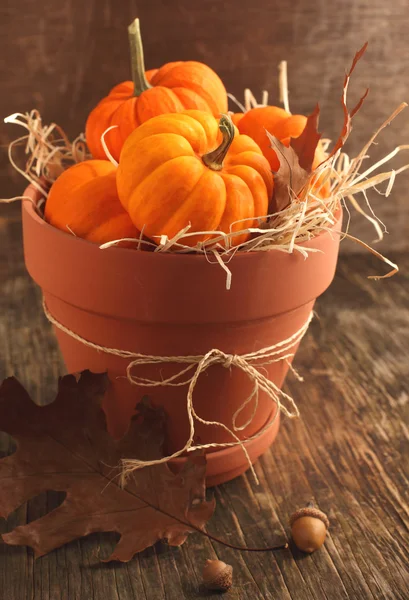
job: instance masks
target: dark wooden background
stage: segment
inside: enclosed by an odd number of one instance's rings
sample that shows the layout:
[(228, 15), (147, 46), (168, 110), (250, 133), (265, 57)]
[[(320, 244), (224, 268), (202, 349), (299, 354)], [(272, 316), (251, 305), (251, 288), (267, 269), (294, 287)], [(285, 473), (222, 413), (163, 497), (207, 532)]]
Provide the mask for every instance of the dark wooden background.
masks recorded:
[[(69, 0), (3, 0), (0, 4), (0, 117), (38, 107), (45, 122), (56, 121), (73, 137), (83, 129), (87, 113), (114, 84), (129, 77), (129, 70), (126, 27), (136, 15), (141, 18), (147, 68), (155, 67), (172, 60), (194, 59), (206, 62), (220, 74), (229, 91), (241, 98), (245, 86), (250, 87), (257, 96), (263, 88), (269, 90), (272, 102), (277, 102), (277, 65), (281, 59), (288, 59), (292, 112), (308, 113), (319, 99), (322, 109), (322, 130), (333, 139), (340, 127), (341, 112), (339, 102), (343, 74), (355, 51), (368, 39), (370, 49), (356, 72), (351, 91), (351, 103), (366, 85), (372, 90), (365, 106), (358, 118), (349, 149), (353, 155), (381, 121), (401, 102), (409, 99), (409, 7), (408, 0), (321, 0), (314, 2), (310, 0), (251, 0), (240, 2), (232, 0)], [(404, 173), (398, 179), (392, 196), (387, 199), (375, 195), (374, 204), (377, 213), (386, 223), (390, 233), (383, 245), (384, 249), (402, 249), (408, 246), (409, 230), (407, 191), (409, 175)], [(0, 198), (22, 193), (23, 181), (9, 166), (5, 149), (10, 139), (22, 133), (16, 127), (1, 124), (0, 133), (1, 154), (0, 163), (1, 185)], [(409, 109), (383, 134), (380, 146), (372, 148), (374, 158), (409, 140)], [(374, 239), (370, 226), (357, 216), (354, 229), (366, 242)]]

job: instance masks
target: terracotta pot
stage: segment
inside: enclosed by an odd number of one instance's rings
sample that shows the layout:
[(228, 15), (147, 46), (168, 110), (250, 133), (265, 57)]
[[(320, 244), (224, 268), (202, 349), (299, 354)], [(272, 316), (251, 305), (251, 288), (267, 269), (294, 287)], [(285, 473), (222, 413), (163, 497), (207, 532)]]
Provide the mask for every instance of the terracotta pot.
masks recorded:
[[(141, 252), (124, 248), (101, 249), (96, 245), (54, 228), (38, 217), (30, 202), (23, 204), (23, 229), (25, 258), (28, 271), (41, 288), (51, 314), (72, 331), (100, 345), (151, 355), (202, 355), (214, 348), (238, 355), (259, 350), (289, 337), (305, 323), (317, 297), (328, 287), (333, 278), (337, 260), (339, 235), (327, 233), (318, 236), (304, 245), (319, 250), (305, 259), (299, 253), (288, 254), (277, 251), (254, 253), (238, 253), (229, 264), (232, 274), (232, 287), (227, 291), (225, 273), (218, 264), (210, 264), (204, 256)], [(68, 372), (76, 372), (87, 368), (96, 372), (108, 371), (113, 383), (104, 404), (109, 430), (115, 437), (124, 433), (136, 403), (147, 393), (154, 403), (162, 404), (168, 413), (167, 452), (173, 452), (183, 447), (188, 436), (188, 423), (186, 411), (186, 386), (166, 388), (140, 388), (132, 385), (123, 377), (129, 360), (95, 351), (57, 329), (56, 333)], [(194, 407), (201, 417), (231, 425), (233, 414), (253, 388), (247, 376), (237, 369), (215, 365), (201, 375), (194, 393)], [(212, 485), (226, 481), (244, 472), (248, 466), (240, 446), (208, 452), (208, 484)], [(253, 422), (240, 433), (243, 440), (261, 430), (275, 412), (275, 405), (262, 393)], [(279, 425), (279, 419), (260, 437), (248, 443), (247, 447), (253, 461), (265, 451), (275, 438)], [(233, 441), (222, 428), (197, 424), (196, 433), (201, 443)], [(288, 363), (281, 361), (265, 366), (269, 379), (281, 387), (288, 369)], [(176, 372), (175, 365), (155, 366), (144, 367), (143, 376), (155, 378)], [(40, 195), (30, 186), (24, 194), (38, 201)], [(249, 418), (252, 409), (250, 405), (242, 414), (242, 424)], [(341, 215), (334, 230), (340, 230)]]

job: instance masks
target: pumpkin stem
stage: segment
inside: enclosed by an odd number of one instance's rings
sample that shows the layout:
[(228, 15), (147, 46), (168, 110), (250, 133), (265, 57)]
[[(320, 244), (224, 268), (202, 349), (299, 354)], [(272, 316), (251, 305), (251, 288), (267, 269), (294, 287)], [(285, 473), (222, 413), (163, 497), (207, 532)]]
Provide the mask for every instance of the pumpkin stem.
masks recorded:
[(219, 147), (212, 151), (202, 156), (203, 163), (213, 170), (218, 171), (223, 168), (223, 162), (234, 138), (235, 132), (235, 127), (230, 117), (226, 114), (222, 114), (219, 123), (219, 129), (223, 136), (223, 139)]
[(153, 87), (148, 82), (145, 76), (145, 70), (143, 48), (140, 30), (140, 23), (137, 17), (128, 27), (129, 44), (130, 48), (131, 62), (132, 77), (134, 85), (134, 96), (137, 97), (143, 92)]

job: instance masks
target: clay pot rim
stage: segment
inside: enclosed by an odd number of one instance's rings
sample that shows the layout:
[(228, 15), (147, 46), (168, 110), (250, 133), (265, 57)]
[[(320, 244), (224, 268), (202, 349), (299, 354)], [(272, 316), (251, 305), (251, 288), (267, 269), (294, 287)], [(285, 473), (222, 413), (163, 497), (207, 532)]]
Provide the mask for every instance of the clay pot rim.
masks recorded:
[[(29, 216), (39, 223), (42, 226), (52, 231), (57, 235), (61, 235), (73, 241), (73, 243), (82, 244), (86, 247), (99, 248), (98, 244), (73, 235), (51, 225), (34, 210), (33, 202), (23, 201), (22, 206), (22, 210), (27, 212)], [(207, 261), (206, 255), (192, 252), (192, 253), (152, 252), (143, 252), (144, 256), (161, 256), (163, 260), (170, 260), (183, 257), (188, 260)], [(32, 199), (36, 206), (43, 196), (39, 190), (31, 183), (25, 190), (24, 195)], [(114, 247), (109, 248), (110, 252), (115, 252), (118, 256), (121, 254), (130, 256), (131, 254), (135, 254), (135, 249), (118, 247)], [(315, 247), (315, 242), (319, 237), (328, 234), (326, 230), (308, 240), (302, 243), (304, 248)], [(242, 259), (251, 255), (258, 255), (258, 252), (248, 252), (239, 250), (234, 255), (235, 259)], [(340, 205), (334, 216), (336, 222), (339, 218), (341, 210)], [(277, 252), (280, 250), (272, 248), (266, 252)]]

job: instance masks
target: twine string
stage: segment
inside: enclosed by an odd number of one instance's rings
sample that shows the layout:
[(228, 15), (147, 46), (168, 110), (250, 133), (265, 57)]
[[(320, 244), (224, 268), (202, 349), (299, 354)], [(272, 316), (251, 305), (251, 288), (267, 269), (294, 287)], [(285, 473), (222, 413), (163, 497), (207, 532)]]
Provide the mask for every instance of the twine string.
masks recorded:
[[(144, 461), (133, 458), (122, 460), (122, 480), (123, 484), (133, 471), (149, 466), (164, 464), (189, 452), (214, 448), (224, 448), (234, 446), (240, 446), (257, 482), (257, 478), (246, 445), (250, 441), (258, 438), (273, 425), (280, 411), (290, 418), (299, 417), (299, 411), (292, 397), (287, 394), (259, 370), (265, 365), (285, 361), (290, 364), (294, 354), (293, 349), (301, 340), (307, 331), (313, 316), (312, 311), (307, 320), (294, 334), (275, 344), (256, 351), (240, 355), (226, 353), (219, 349), (213, 348), (204, 355), (170, 356), (154, 356), (103, 346), (84, 338), (61, 323), (51, 313), (43, 299), (43, 308), (46, 317), (54, 326), (75, 340), (97, 351), (116, 356), (130, 361), (126, 369), (126, 378), (133, 385), (144, 387), (173, 387), (188, 386), (186, 398), (186, 407), (189, 426), (189, 436), (184, 446), (172, 454), (150, 461)], [(227, 369), (236, 368), (246, 374), (253, 385), (251, 392), (232, 416), (232, 427), (217, 421), (205, 420), (197, 414), (193, 401), (194, 393), (199, 377), (213, 365), (220, 365)], [(277, 407), (274, 415), (259, 432), (242, 441), (236, 434), (252, 423), (257, 411), (260, 391), (264, 392)], [(199, 444), (195, 444), (195, 421), (207, 426), (215, 426), (223, 429), (233, 438), (232, 442)], [(138, 369), (147, 365), (162, 365), (173, 364), (180, 365), (180, 369), (175, 373), (167, 377), (155, 379), (142, 376), (137, 374)], [(237, 420), (245, 408), (253, 402), (251, 414), (244, 424), (238, 425)]]

